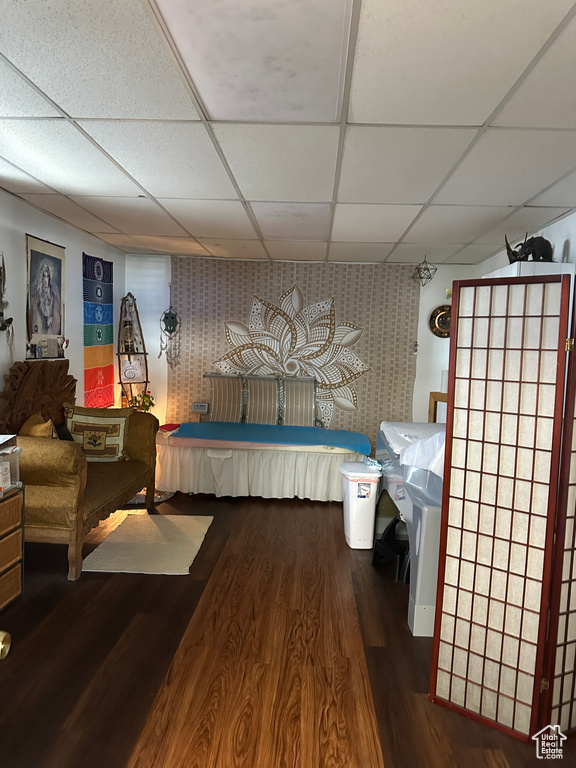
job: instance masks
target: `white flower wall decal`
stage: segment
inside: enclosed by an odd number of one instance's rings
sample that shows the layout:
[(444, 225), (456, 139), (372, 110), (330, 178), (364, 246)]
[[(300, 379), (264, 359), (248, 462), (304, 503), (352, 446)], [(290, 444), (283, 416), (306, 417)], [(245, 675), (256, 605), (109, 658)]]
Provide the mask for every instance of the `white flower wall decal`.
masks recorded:
[(350, 384), (371, 370), (350, 348), (362, 337), (363, 329), (350, 323), (336, 323), (334, 298), (306, 305), (301, 289), (296, 284), (280, 296), (279, 307), (254, 295), (248, 325), (235, 321), (225, 323), (226, 338), (232, 349), (213, 362), (225, 374), (309, 376), (315, 377), (317, 384), (317, 403), (324, 426), (330, 425), (335, 407), (345, 411), (356, 411), (358, 406), (357, 393)]

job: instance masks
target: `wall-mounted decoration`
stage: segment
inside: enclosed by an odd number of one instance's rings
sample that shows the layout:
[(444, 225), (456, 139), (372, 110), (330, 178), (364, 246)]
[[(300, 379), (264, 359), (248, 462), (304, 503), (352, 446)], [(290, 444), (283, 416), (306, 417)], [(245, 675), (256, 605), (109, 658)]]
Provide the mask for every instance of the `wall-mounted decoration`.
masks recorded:
[(429, 318), (429, 326), (432, 333), (441, 338), (447, 338), (450, 336), (451, 322), (451, 305), (442, 305), (433, 310)]
[(170, 306), (162, 315), (160, 319), (160, 346), (159, 359), (165, 352), (168, 365), (172, 368), (179, 364), (180, 356), (180, 332), (181, 322), (178, 314), (173, 306), (172, 299), (172, 286), (170, 283)]
[(27, 358), (55, 358), (64, 356), (65, 341), (64, 332), (64, 270), (65, 248), (26, 234), (27, 254), (27, 275), (28, 279), (27, 302)]
[(122, 388), (123, 401), (126, 405), (138, 403), (148, 391), (148, 373), (147, 356), (136, 300), (132, 293), (128, 293), (121, 301), (120, 318), (118, 337), (118, 360), (119, 382)]
[(3, 251), (1, 255), (0, 278), (0, 331), (6, 331), (6, 336), (10, 353), (10, 366), (14, 361), (14, 338), (13, 317), (5, 317), (5, 309), (8, 305), (8, 301), (5, 300), (6, 290), (6, 269)]
[(234, 348), (213, 362), (224, 374), (311, 376), (317, 381), (316, 399), (320, 417), (326, 427), (330, 425), (335, 407), (344, 411), (356, 411), (358, 404), (357, 394), (351, 384), (371, 369), (350, 349), (362, 337), (363, 329), (351, 323), (337, 323), (334, 297), (306, 306), (301, 288), (295, 285), (282, 294), (278, 305), (254, 295), (248, 325), (235, 321), (225, 323), (226, 340)]
[(84, 406), (89, 407), (106, 407), (114, 405), (115, 400), (114, 385), (113, 312), (113, 263), (87, 254), (83, 253), (84, 366)]

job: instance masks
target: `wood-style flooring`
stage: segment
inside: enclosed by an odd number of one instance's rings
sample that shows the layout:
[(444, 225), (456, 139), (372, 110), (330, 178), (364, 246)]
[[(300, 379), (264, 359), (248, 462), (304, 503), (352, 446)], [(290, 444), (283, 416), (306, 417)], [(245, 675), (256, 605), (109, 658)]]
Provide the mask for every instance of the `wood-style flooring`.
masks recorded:
[[(408, 587), (394, 582), (392, 564), (371, 565), (371, 551), (350, 550), (344, 542), (341, 505), (290, 500), (226, 499), (178, 494), (157, 508), (160, 514), (214, 515), (214, 520), (188, 577), (83, 573), (78, 582), (67, 582), (66, 548), (56, 545), (25, 545), (25, 594), (0, 613), (0, 628), (12, 633), (12, 650), (0, 664), (0, 768), (342, 768), (476, 768), (482, 766), (518, 768), (539, 764), (533, 744), (526, 744), (429, 702), (427, 694), (432, 639), (412, 637), (406, 622)], [(90, 535), (84, 554), (99, 543), (122, 518), (121, 512)], [(576, 735), (564, 743), (563, 766), (576, 766)]]

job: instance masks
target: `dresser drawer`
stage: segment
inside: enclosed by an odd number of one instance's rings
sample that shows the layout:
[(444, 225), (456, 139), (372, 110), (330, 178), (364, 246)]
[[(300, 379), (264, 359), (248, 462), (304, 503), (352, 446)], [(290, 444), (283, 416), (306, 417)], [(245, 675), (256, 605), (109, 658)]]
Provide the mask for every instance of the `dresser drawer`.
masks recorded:
[(0, 540), (0, 573), (18, 561), (22, 559), (22, 529), (20, 528), (11, 533)]
[(5, 500), (0, 500), (0, 536), (21, 524), (22, 520), (22, 494), (18, 493), (12, 497)]
[(0, 576), (0, 609), (1, 609), (22, 593), (22, 565), (20, 561), (14, 566)]

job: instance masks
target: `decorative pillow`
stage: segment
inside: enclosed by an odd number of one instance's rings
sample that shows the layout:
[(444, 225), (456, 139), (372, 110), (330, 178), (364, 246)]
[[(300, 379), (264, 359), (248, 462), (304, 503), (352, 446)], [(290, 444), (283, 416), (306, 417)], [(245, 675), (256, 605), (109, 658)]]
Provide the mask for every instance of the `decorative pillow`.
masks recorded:
[(85, 408), (65, 403), (64, 408), (67, 427), (74, 440), (82, 445), (87, 461), (94, 461), (107, 462), (124, 460), (129, 458), (125, 453), (124, 446), (128, 419), (133, 409), (119, 409)]
[(46, 420), (39, 412), (29, 417), (22, 426), (18, 434), (20, 436), (39, 437), (52, 439), (58, 437), (53, 423), (50, 419)]

